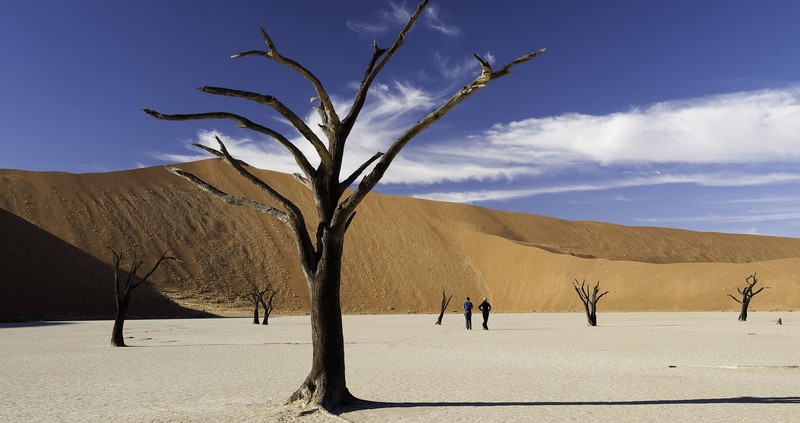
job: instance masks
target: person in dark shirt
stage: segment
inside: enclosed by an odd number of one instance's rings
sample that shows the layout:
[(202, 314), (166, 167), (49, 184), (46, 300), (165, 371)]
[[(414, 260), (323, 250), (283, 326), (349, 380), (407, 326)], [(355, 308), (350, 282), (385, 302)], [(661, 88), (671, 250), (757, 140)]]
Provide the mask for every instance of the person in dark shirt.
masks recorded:
[(465, 318), (466, 322), (466, 329), (471, 331), (472, 327), (471, 319), (472, 313), (473, 305), (469, 297), (466, 297), (466, 301), (463, 305)]
[(482, 325), (484, 330), (488, 330), (488, 322), (489, 314), (492, 308), (486, 297), (484, 297), (482, 303), (477, 307), (482, 311), (483, 319), (483, 325)]

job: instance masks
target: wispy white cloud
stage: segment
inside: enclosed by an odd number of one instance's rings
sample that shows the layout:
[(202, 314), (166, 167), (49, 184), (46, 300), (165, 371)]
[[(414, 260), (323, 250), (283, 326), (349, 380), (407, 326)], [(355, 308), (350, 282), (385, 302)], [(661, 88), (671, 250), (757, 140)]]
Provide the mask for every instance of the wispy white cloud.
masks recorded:
[(361, 20), (352, 20), (347, 21), (347, 27), (355, 32), (365, 36), (375, 36), (384, 34), (391, 30), (402, 26), (408, 21), (411, 15), (411, 10), (407, 9), (405, 5), (392, 2), (388, 2), (388, 10), (381, 10), (376, 13), (376, 17), (373, 21), (369, 22)]
[(480, 143), (490, 150), (502, 150), (513, 153), (516, 158), (547, 154), (555, 165), (586, 162), (602, 165), (625, 163), (720, 163), (725, 164), (800, 160), (800, 149), (796, 148), (800, 140), (800, 85), (789, 88), (728, 94), (681, 101), (662, 102), (646, 108), (600, 116), (573, 114), (542, 118), (534, 118), (508, 123), (500, 123), (484, 133), (475, 136), (476, 150)]
[(766, 204), (800, 204), (800, 195), (761, 195), (756, 197), (725, 199), (716, 199), (713, 203), (720, 205), (743, 204), (759, 204), (757, 205)]
[(346, 26), (351, 30), (357, 33), (370, 36), (383, 34), (389, 30), (390, 26), (383, 22), (369, 23), (362, 21), (347, 21)]
[(770, 210), (740, 214), (731, 214), (727, 215), (721, 214), (712, 214), (701, 216), (654, 218), (639, 218), (638, 221), (650, 224), (657, 224), (661, 225), (665, 224), (686, 223), (748, 223), (774, 221), (793, 220), (800, 220), (800, 208), (788, 208), (783, 210)]
[(387, 12), (382, 12), (382, 14), (386, 16), (386, 20), (387, 20), (396, 24), (404, 24), (410, 19), (412, 12), (410, 8), (407, 8), (405, 3), (399, 3), (389, 2), (389, 6), (390, 10)]
[(454, 37), (460, 35), (460, 31), (456, 26), (445, 24), (439, 17), (439, 10), (437, 6), (433, 5), (429, 5), (426, 9), (424, 13), (425, 20), (428, 26), (429, 27), (442, 33), (450, 37)]
[[(347, 21), (347, 27), (351, 30), (365, 36), (373, 36), (382, 35), (392, 30), (398, 29), (407, 23), (411, 16), (414, 9), (405, 3), (388, 2), (388, 9), (377, 12), (375, 19), (369, 22), (361, 20), (353, 20)], [(460, 31), (456, 26), (443, 22), (439, 15), (439, 10), (437, 6), (429, 4), (423, 13), (421, 20), (425, 26), (449, 37), (455, 37), (459, 35)]]
[[(603, 190), (628, 187), (680, 183), (712, 187), (753, 186), (800, 182), (798, 173), (744, 168), (757, 164), (784, 163), (793, 168), (800, 164), (800, 85), (787, 88), (728, 94), (680, 101), (664, 102), (649, 107), (601, 116), (574, 114), (545, 118), (533, 118), (521, 121), (494, 125), (489, 130), (459, 139), (412, 148), (413, 153), (463, 167), (465, 172), (475, 171), (475, 180), (482, 180), (504, 167), (515, 170), (502, 175), (511, 179), (544, 175), (559, 175), (577, 168), (602, 170), (614, 166), (630, 166), (643, 169), (623, 172), (621, 176), (598, 182), (543, 187), (542, 182), (530, 181), (531, 189), (487, 190), (472, 190), (456, 187), (448, 191), (420, 194), (424, 198), (461, 202), (500, 201), (551, 193)], [(704, 173), (689, 173), (673, 170), (652, 170), (653, 166), (672, 169), (694, 165), (709, 165), (724, 170)]]
[(600, 191), (615, 189), (672, 184), (691, 184), (712, 187), (739, 187), (765, 185), (777, 183), (800, 183), (800, 174), (782, 173), (769, 173), (757, 175), (749, 174), (739, 174), (727, 172), (708, 174), (664, 174), (607, 180), (593, 183), (579, 183), (543, 186), (539, 186), (531, 188), (494, 190), (463, 190), (434, 192), (416, 195), (414, 197), (440, 201), (467, 203), (475, 203), (489, 201), (505, 201), (548, 194)]

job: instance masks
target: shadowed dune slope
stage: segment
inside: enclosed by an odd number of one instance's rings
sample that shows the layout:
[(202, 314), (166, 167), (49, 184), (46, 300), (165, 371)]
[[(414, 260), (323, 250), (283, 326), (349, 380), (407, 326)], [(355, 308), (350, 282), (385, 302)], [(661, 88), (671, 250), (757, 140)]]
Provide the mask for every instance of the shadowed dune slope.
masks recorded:
[[(114, 318), (115, 312), (113, 277), (113, 266), (96, 258), (5, 210), (0, 209), (0, 232), (3, 236), (0, 248), (0, 321), (11, 321), (41, 319), (99, 318), (106, 319)], [(198, 316), (197, 312), (180, 307), (147, 285), (143, 285), (133, 292), (128, 317), (181, 317)]]
[[(425, 313), (438, 311), (442, 285), (455, 296), (450, 308), (456, 310), (465, 296), (489, 297), (497, 311), (575, 311), (582, 308), (570, 284), (573, 279), (601, 282), (601, 287), (612, 292), (601, 300), (600, 311), (679, 311), (734, 310), (739, 306), (723, 292), (735, 292), (747, 276), (757, 271), (761, 285), (771, 286), (752, 301), (751, 310), (800, 309), (800, 239), (696, 232), (659, 228), (622, 226), (593, 222), (576, 222), (462, 205), (375, 194), (370, 194), (360, 208), (347, 236), (342, 292), (345, 313)], [(0, 170), (0, 207), (106, 263), (110, 261), (107, 248), (128, 249), (135, 247), (143, 257), (152, 260), (169, 247), (183, 262), (167, 262), (152, 279), (159, 291), (182, 306), (223, 314), (247, 312), (247, 306), (237, 298), (248, 281), (271, 281), (280, 291), (275, 304), (278, 313), (306, 313), (308, 302), (293, 243), (283, 225), (268, 216), (244, 208), (224, 204), (159, 167), (100, 174), (75, 174)], [(231, 193), (269, 202), (264, 195), (220, 161), (214, 159), (179, 165)], [(307, 189), (288, 175), (257, 170), (258, 174), (308, 212), (314, 208)], [(22, 284), (24, 278), (3, 268), (0, 272), (4, 284)], [(41, 263), (22, 257), (17, 265), (33, 271)], [(23, 308), (32, 298), (21, 296), (10, 301)], [(5, 248), (13, 250), (18, 243), (39, 241), (4, 240)], [(74, 310), (79, 310), (81, 296), (75, 296)]]

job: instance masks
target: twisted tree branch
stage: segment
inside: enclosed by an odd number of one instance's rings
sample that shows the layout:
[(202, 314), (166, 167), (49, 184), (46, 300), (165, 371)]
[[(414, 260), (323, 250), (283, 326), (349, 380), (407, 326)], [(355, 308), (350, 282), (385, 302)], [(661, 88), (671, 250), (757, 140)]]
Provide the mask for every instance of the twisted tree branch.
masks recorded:
[(301, 170), (309, 177), (314, 174), (314, 169), (303, 153), (289, 140), (281, 134), (271, 129), (255, 123), (244, 117), (233, 113), (223, 112), (215, 112), (188, 114), (164, 114), (154, 110), (143, 108), (142, 111), (155, 118), (162, 120), (174, 121), (195, 120), (218, 119), (229, 119), (240, 123), (242, 127), (256, 131), (270, 136), (287, 149), (291, 153)]
[[(193, 143), (192, 145), (201, 149), (219, 158), (224, 160), (225, 158), (224, 154), (220, 151), (210, 147), (197, 143)], [(242, 160), (235, 159), (237, 163), (241, 165), (246, 167), (250, 167), (250, 165)]]
[(731, 294), (729, 293), (725, 293), (726, 295), (730, 297), (737, 302), (741, 304), (742, 304), (742, 301), (737, 298)]
[[(140, 279), (138, 283), (134, 284), (134, 288), (138, 286), (147, 281), (150, 276), (156, 271), (163, 261), (167, 260), (171, 260), (180, 261), (176, 257), (166, 255), (171, 252), (171, 249), (167, 249), (167, 250), (163, 252), (152, 268), (144, 277)], [(141, 264), (144, 262), (140, 262), (140, 266)]]
[(199, 188), (213, 195), (224, 202), (235, 205), (245, 206), (274, 217), (286, 224), (290, 224), (291, 220), (287, 213), (270, 206), (248, 199), (231, 195), (209, 184), (191, 173), (175, 167), (166, 167), (166, 170), (187, 180)]
[(299, 116), (272, 95), (265, 95), (253, 92), (239, 90), (219, 87), (207, 86), (199, 87), (200, 91), (211, 94), (228, 96), (248, 99), (264, 105), (268, 105), (285, 117), (313, 146), (322, 160), (326, 161), (330, 160), (330, 155), (324, 145), (319, 138), (306, 124)]
[(311, 82), (324, 109), (327, 117), (326, 134), (329, 138), (329, 142), (333, 142), (336, 133), (340, 125), (340, 120), (334, 109), (333, 104), (327, 92), (319, 79), (311, 72), (297, 62), (282, 55), (278, 52), (273, 42), (263, 27), (259, 29), (263, 39), (267, 45), (268, 51), (259, 51), (255, 50), (239, 53), (232, 56), (232, 58), (236, 58), (250, 56), (261, 56), (271, 59), (276, 62), (287, 66), (294, 70)]

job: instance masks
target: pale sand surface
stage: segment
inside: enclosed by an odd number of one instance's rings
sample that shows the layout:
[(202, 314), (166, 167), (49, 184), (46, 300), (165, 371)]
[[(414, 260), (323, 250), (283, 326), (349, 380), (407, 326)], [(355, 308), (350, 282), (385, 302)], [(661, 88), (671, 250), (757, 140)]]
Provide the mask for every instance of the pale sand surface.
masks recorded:
[[(378, 407), (342, 413), (341, 418), (354, 422), (561, 421), (606, 422), (683, 421), (742, 421), (781, 422), (798, 421), (800, 406), (800, 313), (753, 312), (747, 323), (736, 322), (737, 313), (599, 313), (599, 327), (586, 327), (584, 315), (572, 313), (492, 314), (489, 331), (480, 330), (480, 315), (474, 315), (475, 331), (464, 331), (462, 315), (446, 314), (442, 326), (434, 326), (435, 315), (345, 316), (348, 384), (354, 395), (385, 403)], [(151, 422), (170, 421), (205, 422), (340, 421), (339, 417), (318, 415), (300, 417), (296, 408), (281, 405), (310, 370), (310, 327), (308, 317), (274, 317), (268, 327), (251, 325), (249, 319), (133, 320), (126, 323), (127, 348), (109, 347), (110, 321), (95, 321), (0, 324), (0, 422), (62, 421), (67, 422)]]

